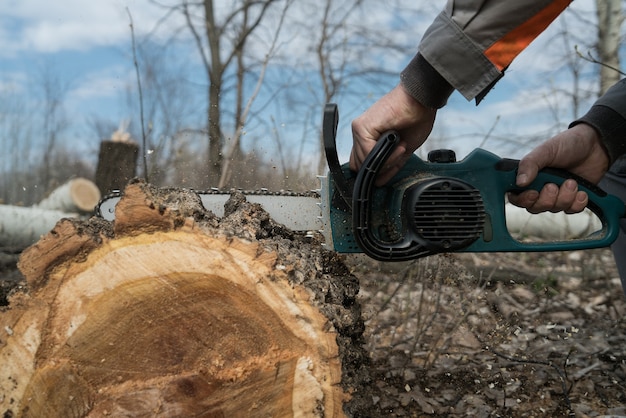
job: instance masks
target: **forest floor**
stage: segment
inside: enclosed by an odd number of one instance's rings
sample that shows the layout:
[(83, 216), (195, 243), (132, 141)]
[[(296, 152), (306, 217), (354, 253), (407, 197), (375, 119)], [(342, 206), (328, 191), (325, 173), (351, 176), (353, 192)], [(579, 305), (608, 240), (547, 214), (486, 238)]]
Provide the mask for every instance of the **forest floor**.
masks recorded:
[[(408, 263), (379, 263), (361, 256), (348, 256), (346, 261), (361, 282), (361, 302), (366, 324), (366, 346), (372, 357), (377, 394), (371, 401), (389, 417), (458, 416), (495, 417), (626, 416), (626, 302), (610, 250), (603, 249), (570, 252), (503, 254), (462, 254), (434, 256)], [(20, 285), (20, 276), (13, 267), (18, 254), (4, 254), (0, 264), (0, 305), (6, 305), (6, 292)]]
[(375, 378), (381, 394), (374, 401), (387, 416), (411, 416), (542, 417), (572, 416), (581, 417), (626, 416), (626, 302), (610, 249), (568, 252), (532, 253), (459, 254), (435, 256), (408, 263), (395, 264), (374, 262), (363, 257), (347, 258), (361, 284), (361, 301), (366, 322), (366, 342), (375, 366)]

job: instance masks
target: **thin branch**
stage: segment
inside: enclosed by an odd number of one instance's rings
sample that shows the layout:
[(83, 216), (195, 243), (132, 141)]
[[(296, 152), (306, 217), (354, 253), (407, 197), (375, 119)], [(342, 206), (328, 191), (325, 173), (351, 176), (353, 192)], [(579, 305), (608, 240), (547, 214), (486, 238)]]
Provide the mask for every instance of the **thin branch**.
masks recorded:
[(211, 66), (205, 52), (202, 40), (191, 20), (188, 7), (188, 3), (186, 0), (183, 4), (183, 14), (185, 17), (188, 26), (196, 43), (199, 52), (206, 72), (210, 79), (212, 79), (212, 71)]
[[(236, 55), (237, 51), (241, 49), (249, 36), (260, 24), (266, 12), (271, 4), (277, 0), (266, 0), (264, 1), (254, 2), (244, 5), (243, 9), (247, 11), (249, 8), (256, 4), (262, 4), (262, 8), (254, 22), (250, 25), (244, 28), (237, 38), (235, 43), (233, 46), (231, 54), (224, 60), (224, 67), (228, 66), (232, 61)], [(279, 26), (275, 33), (279, 33), (284, 20), (284, 12), (280, 19)], [(292, 1), (288, 1), (284, 11), (285, 13)], [(275, 48), (276, 40), (275, 38), (272, 47)]]
[(500, 115), (497, 115), (495, 120), (491, 127), (479, 145), (479, 148), (483, 148), (486, 143), (489, 139), (493, 133), (500, 119)]
[(136, 45), (133, 21), (132, 16), (128, 7), (125, 8), (129, 17), (132, 43), (133, 62), (135, 68), (138, 88), (140, 112), (140, 122), (142, 134), (142, 143), (143, 153), (142, 157), (143, 163), (144, 176), (147, 182), (149, 182), (149, 175), (147, 163), (147, 137), (145, 127), (143, 97), (140, 72), (136, 51)]
[(578, 56), (583, 59), (587, 61), (610, 69), (617, 72), (618, 73), (622, 76), (626, 76), (626, 73), (617, 68), (600, 61), (594, 57), (592, 55), (590, 51), (587, 52), (586, 56), (581, 52), (579, 51), (578, 46), (579, 45), (575, 45), (575, 50)]

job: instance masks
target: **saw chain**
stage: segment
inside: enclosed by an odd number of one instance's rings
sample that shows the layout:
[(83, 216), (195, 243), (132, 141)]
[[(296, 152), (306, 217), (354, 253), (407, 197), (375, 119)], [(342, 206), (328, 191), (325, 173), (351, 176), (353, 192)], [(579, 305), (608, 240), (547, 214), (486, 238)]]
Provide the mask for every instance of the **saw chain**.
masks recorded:
[[(250, 203), (260, 203), (265, 210), (269, 212), (272, 218), (276, 221), (295, 231), (311, 231), (320, 232), (324, 230), (324, 224), (320, 200), (321, 190), (314, 190), (303, 192), (296, 192), (289, 190), (272, 191), (268, 189), (248, 190), (236, 189), (226, 190), (215, 188), (205, 190), (190, 190), (199, 196), (205, 209), (220, 217), (224, 217), (224, 205), (234, 191), (242, 193)], [(115, 207), (122, 197), (124, 192), (115, 190), (102, 198), (96, 207), (96, 215), (110, 221), (115, 221)], [(324, 187), (324, 180), (321, 187)]]

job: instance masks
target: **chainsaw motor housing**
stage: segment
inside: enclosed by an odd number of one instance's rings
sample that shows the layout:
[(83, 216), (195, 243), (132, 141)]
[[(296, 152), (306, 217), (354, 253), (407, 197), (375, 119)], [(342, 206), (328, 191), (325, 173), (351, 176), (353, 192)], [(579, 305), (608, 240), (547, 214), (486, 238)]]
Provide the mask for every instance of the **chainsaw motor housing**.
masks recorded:
[(485, 210), (480, 191), (471, 185), (455, 178), (437, 176), (430, 179), (417, 181), (407, 188), (402, 199), (402, 217), (407, 220), (406, 229), (411, 230), (417, 240), (422, 241), (424, 247), (436, 252), (449, 251), (465, 248), (479, 238), (483, 231), (485, 219)]

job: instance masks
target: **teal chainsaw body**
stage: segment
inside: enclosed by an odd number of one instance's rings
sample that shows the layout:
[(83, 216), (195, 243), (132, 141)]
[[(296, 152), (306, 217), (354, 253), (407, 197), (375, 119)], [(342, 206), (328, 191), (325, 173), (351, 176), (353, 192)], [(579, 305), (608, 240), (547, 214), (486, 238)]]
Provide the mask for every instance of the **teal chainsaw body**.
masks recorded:
[[(375, 259), (386, 261), (404, 261), (443, 252), (472, 252), (555, 251), (607, 247), (615, 241), (619, 233), (620, 219), (625, 216), (626, 209), (622, 201), (583, 179), (563, 170), (550, 168), (542, 170), (532, 184), (521, 190), (515, 183), (518, 161), (504, 158), (482, 149), (476, 149), (459, 162), (451, 150), (438, 150), (431, 153), (427, 162), (413, 155), (403, 168), (383, 187), (375, 187), (374, 181), (379, 171), (399, 141), (398, 133), (388, 131), (379, 140), (358, 173), (351, 172), (347, 164), (339, 165), (335, 142), (338, 114), (336, 105), (328, 104), (324, 116), (324, 140), (330, 172), (326, 179), (328, 214), (332, 232), (332, 246), (337, 252), (351, 253), (362, 252)], [(540, 190), (547, 183), (561, 184), (570, 177), (576, 179), (580, 188), (589, 194), (588, 208), (601, 220), (601, 229), (584, 238), (550, 242), (526, 242), (514, 238), (507, 228), (505, 207), (507, 192), (517, 193), (527, 189)]]

